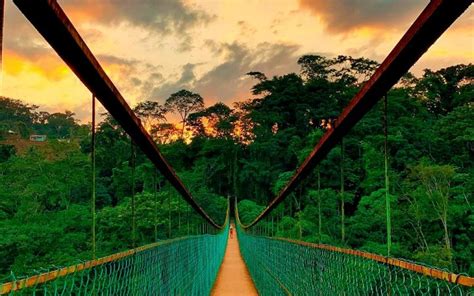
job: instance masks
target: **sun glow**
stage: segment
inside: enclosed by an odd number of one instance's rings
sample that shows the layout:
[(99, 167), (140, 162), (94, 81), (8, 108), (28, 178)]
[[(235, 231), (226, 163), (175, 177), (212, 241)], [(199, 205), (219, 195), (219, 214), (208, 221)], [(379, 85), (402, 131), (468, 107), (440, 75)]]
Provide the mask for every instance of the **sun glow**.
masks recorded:
[(56, 81), (64, 78), (68, 76), (71, 72), (67, 66), (56, 58), (49, 55), (42, 55), (37, 57), (35, 61), (26, 58), (14, 52), (10, 51), (6, 51), (4, 59), (4, 69), (5, 73), (13, 76), (17, 76), (22, 73), (28, 73), (32, 75), (43, 76), (50, 80)]

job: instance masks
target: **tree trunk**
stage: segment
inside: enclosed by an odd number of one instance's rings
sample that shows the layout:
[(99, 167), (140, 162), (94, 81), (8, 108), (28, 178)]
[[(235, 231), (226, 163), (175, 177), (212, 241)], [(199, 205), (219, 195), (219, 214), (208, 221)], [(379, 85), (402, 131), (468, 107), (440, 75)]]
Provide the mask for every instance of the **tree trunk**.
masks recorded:
[(182, 127), (182, 138), (184, 141), (184, 135), (186, 124), (186, 122), (183, 118)]
[(448, 228), (447, 221), (447, 214), (445, 211), (444, 216), (444, 220), (441, 222), (443, 222), (444, 236), (446, 249), (448, 253), (448, 258), (451, 265), (452, 263), (452, 259), (451, 246), (450, 241)]

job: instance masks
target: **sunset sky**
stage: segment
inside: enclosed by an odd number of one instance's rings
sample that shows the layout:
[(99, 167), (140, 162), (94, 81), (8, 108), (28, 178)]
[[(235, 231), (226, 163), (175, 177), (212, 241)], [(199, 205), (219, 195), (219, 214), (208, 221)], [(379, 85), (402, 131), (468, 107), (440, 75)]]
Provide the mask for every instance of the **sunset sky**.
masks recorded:
[[(250, 71), (262, 71), (269, 77), (300, 70), (296, 63), (299, 56), (309, 53), (321, 54), (330, 57), (341, 54), (367, 57), (381, 62), (426, 5), (429, 0), (268, 0), (220, 0), (184, 0), (180, 1), (162, 0), (148, 1), (116, 0), (59, 0), (60, 4), (129, 104), (133, 105), (142, 100), (154, 100), (162, 102), (172, 93), (183, 88), (200, 93), (208, 106), (220, 100), (229, 105), (233, 102), (251, 97), (249, 90), (254, 82), (244, 74)], [(50, 112), (72, 110), (84, 123), (90, 120), (90, 93), (67, 67), (10, 0), (6, 0), (3, 77), (1, 95), (23, 100)], [(459, 63), (472, 63), (474, 56), (474, 14), (472, 5), (410, 71), (419, 76), (424, 68), (436, 69)]]

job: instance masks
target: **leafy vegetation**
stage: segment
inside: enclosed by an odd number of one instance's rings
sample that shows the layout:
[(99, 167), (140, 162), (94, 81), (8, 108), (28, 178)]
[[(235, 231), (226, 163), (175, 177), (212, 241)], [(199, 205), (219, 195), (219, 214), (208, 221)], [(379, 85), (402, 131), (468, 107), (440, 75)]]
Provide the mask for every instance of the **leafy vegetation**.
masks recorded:
[[(164, 105), (151, 101), (141, 102), (134, 110), (156, 141), (160, 149), (193, 194), (216, 221), (223, 223), (227, 197), (238, 197), (242, 222), (249, 223), (283, 187), (327, 129), (331, 128), (339, 113), (378, 65), (373, 61), (342, 56), (331, 59), (319, 56), (309, 55), (299, 58), (300, 72), (269, 78), (261, 72), (248, 72), (256, 83), (252, 89), (255, 98), (236, 103), (233, 109), (220, 102), (205, 109), (201, 95), (185, 90), (173, 94)], [(436, 71), (428, 70), (419, 79), (408, 73), (388, 94), (388, 150), (393, 243), (392, 255), (474, 275), (473, 213), (474, 171), (474, 102), (473, 65), (457, 65)], [(78, 124), (71, 112), (48, 114), (20, 101), (1, 97), (0, 105), (0, 274), (25, 274), (41, 267), (70, 263), (91, 258), (91, 201), (90, 126)], [(355, 248), (386, 255), (383, 111), (380, 103), (362, 119), (344, 139), (343, 160), (340, 148), (333, 149), (314, 172), (258, 227), (273, 235)], [(195, 233), (202, 230), (202, 222), (139, 151), (133, 163), (130, 139), (111, 117), (105, 116), (97, 128), (96, 158), (97, 162), (97, 201), (98, 257), (131, 247), (131, 195), (135, 192), (138, 245), (165, 238)], [(43, 145), (29, 145), (27, 149), (19, 149), (19, 143), (33, 133), (48, 134), (48, 141)], [(167, 122), (165, 115), (171, 112), (179, 113), (181, 121), (178, 125)], [(344, 239), (341, 232), (342, 209), (344, 209)]]

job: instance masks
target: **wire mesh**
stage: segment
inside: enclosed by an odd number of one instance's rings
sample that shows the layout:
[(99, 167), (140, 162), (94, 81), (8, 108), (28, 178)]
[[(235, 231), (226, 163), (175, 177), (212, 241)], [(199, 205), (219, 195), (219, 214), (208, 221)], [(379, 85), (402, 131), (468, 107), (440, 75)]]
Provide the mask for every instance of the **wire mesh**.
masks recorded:
[[(313, 244), (253, 235), (245, 232), (239, 224), (237, 228), (241, 252), (260, 295), (474, 295), (472, 287), (434, 277), (408, 269), (368, 258), (370, 256), (381, 258), (385, 257), (357, 251), (350, 250), (353, 254), (336, 251), (335, 247), (327, 246), (320, 248)], [(425, 271), (436, 271), (440, 274), (454, 275), (427, 267)], [(366, 257), (354, 255), (358, 253), (366, 255)], [(473, 278), (464, 277), (469, 281)], [(399, 262), (405, 262), (400, 260), (392, 260)]]
[(215, 235), (208, 234), (192, 236), (160, 242), (114, 255), (46, 273), (24, 279), (20, 279), (0, 285), (0, 294), (21, 295), (204, 295), (210, 293), (223, 258), (227, 242), (229, 226), (228, 222), (224, 230)]

